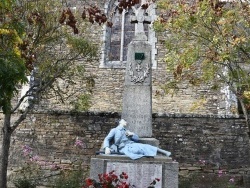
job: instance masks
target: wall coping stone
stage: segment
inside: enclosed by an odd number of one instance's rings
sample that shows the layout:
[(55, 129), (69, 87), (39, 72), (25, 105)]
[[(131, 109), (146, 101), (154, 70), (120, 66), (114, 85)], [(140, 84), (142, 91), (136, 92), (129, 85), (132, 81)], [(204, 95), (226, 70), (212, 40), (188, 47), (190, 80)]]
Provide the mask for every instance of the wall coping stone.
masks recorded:
[[(153, 113), (152, 116), (154, 118), (167, 118), (165, 117), (174, 118), (205, 118), (224, 119), (244, 119), (244, 116), (242, 115), (227, 115), (207, 114), (202, 114), (184, 113)], [(111, 112), (105, 111), (97, 112), (93, 111), (81, 112), (74, 111), (58, 110), (51, 111), (53, 110), (49, 111), (36, 111), (29, 113), (32, 114), (39, 114), (58, 115), (71, 115), (90, 116), (95, 116), (116, 118), (120, 118), (121, 116), (121, 112)]]

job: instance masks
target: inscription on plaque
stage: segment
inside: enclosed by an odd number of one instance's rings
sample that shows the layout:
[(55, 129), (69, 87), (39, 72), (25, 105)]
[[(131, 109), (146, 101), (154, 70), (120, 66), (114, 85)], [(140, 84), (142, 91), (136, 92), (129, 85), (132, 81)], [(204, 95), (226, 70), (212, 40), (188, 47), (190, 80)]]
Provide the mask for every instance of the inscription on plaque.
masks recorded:
[(131, 163), (113, 162), (109, 162), (108, 161), (106, 170), (107, 169), (106, 173), (108, 173), (114, 170), (116, 175), (120, 175), (123, 171), (124, 172), (128, 174), (127, 184), (128, 183), (131, 185), (133, 185), (138, 188), (145, 188), (149, 186), (152, 181), (156, 178), (160, 178), (160, 181), (156, 183), (155, 188), (161, 188), (162, 186), (162, 165), (160, 164), (143, 164)]
[(151, 97), (151, 88), (146, 86), (128, 86), (130, 87), (125, 87), (125, 89), (123, 97), (123, 109), (122, 118), (126, 120), (128, 123), (128, 129), (136, 133), (141, 137), (150, 137), (152, 134), (152, 118)]

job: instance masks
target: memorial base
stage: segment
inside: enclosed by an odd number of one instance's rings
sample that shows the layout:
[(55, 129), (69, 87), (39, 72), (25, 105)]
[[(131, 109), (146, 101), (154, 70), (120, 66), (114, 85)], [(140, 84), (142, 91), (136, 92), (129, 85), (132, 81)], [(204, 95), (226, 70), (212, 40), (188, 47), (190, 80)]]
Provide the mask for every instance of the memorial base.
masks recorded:
[(120, 175), (123, 171), (128, 174), (128, 178), (127, 183), (133, 185), (137, 188), (145, 188), (149, 186), (152, 181), (156, 178), (160, 178), (160, 181), (156, 183), (155, 188), (178, 188), (178, 163), (173, 161), (172, 162), (172, 158), (163, 156), (158, 156), (150, 158), (144, 157), (140, 159), (136, 160), (132, 160), (126, 156), (114, 155), (97, 155), (99, 156), (92, 157), (91, 160), (90, 178), (97, 180), (99, 181), (98, 174), (108, 173), (114, 170), (116, 175)]

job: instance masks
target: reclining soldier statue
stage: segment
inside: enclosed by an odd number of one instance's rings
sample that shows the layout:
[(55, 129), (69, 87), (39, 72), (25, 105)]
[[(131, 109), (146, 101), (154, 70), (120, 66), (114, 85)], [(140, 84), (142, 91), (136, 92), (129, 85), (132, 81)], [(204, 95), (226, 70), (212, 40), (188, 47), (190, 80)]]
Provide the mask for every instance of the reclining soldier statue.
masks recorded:
[[(148, 157), (153, 157), (157, 155), (157, 152), (161, 153), (169, 157), (171, 154), (171, 152), (164, 150), (154, 146), (148, 144), (138, 143), (139, 139), (138, 135), (128, 130), (126, 130), (127, 122), (123, 119), (119, 120), (119, 125), (115, 128), (111, 129), (111, 130), (107, 136), (105, 137), (103, 145), (104, 153), (106, 154), (110, 154), (114, 152), (117, 153), (123, 154), (131, 158), (132, 159), (137, 159), (145, 156)], [(113, 144), (110, 142), (114, 142)]]

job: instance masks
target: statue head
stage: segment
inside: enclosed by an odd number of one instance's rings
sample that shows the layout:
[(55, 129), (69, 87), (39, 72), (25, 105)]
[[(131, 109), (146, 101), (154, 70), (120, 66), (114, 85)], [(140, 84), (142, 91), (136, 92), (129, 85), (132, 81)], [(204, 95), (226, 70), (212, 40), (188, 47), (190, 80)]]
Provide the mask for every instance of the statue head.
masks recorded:
[(122, 119), (119, 121), (119, 125), (121, 125), (125, 127), (127, 124), (127, 122), (123, 119)]

